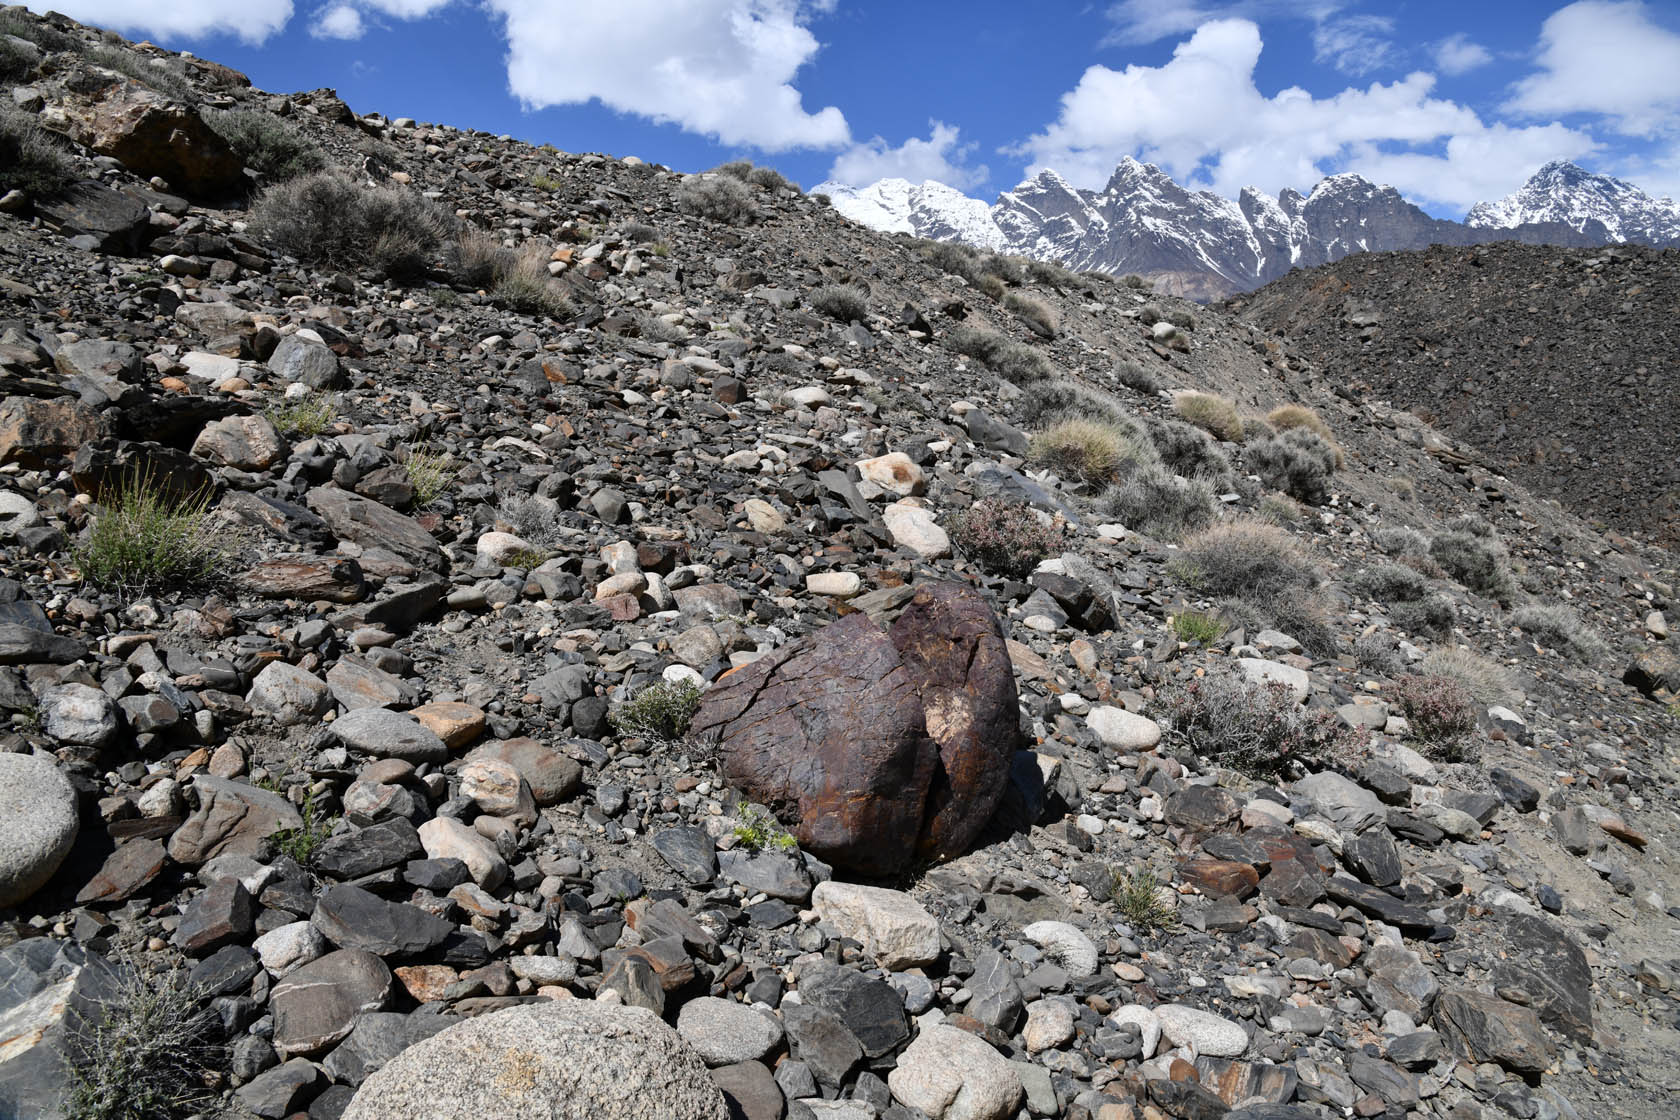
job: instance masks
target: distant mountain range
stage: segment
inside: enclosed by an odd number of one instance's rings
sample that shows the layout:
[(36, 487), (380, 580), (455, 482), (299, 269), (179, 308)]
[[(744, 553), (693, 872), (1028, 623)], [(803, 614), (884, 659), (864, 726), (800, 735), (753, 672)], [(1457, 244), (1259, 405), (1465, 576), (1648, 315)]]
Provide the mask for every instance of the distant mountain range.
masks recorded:
[(1649, 196), (1631, 184), (1561, 161), (1547, 164), (1517, 192), (1501, 200), (1476, 204), (1463, 223), (1433, 218), (1394, 190), (1351, 173), (1322, 179), (1307, 196), (1287, 188), (1276, 197), (1246, 187), (1235, 200), (1182, 187), (1157, 167), (1126, 157), (1100, 192), (1077, 189), (1052, 170), (1044, 170), (988, 205), (941, 183), (885, 179), (863, 188), (820, 184), (839, 212), (871, 228), (969, 244), (1116, 274), (1137, 273), (1153, 277), (1160, 288), (1194, 298), (1211, 299), (1256, 288), (1296, 268), (1318, 266), (1354, 253), (1508, 241), (1578, 247), (1628, 241), (1660, 247), (1680, 247), (1680, 203)]

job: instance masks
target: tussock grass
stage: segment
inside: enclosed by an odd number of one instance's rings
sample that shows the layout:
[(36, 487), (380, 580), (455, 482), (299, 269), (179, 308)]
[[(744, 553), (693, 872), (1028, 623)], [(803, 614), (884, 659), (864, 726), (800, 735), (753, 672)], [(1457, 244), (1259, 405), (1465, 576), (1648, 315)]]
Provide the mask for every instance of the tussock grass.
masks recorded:
[(1317, 566), (1289, 532), (1254, 519), (1242, 518), (1216, 525), (1187, 539), (1170, 567), (1183, 582), (1208, 594), (1250, 597), (1272, 595), (1294, 588), (1317, 585), (1320, 578)]
[(1065, 419), (1033, 435), (1028, 458), (1062, 476), (1100, 490), (1141, 465), (1154, 460), (1154, 447), (1137, 427), (1080, 419)]
[(210, 493), (175, 501), (151, 476), (135, 473), (107, 494), (104, 505), (96, 510), (83, 544), (76, 550), (75, 557), (84, 579), (91, 583), (131, 593), (202, 587), (217, 578), (230, 555), (226, 538), (212, 522)]
[(1194, 391), (1188, 391), (1178, 395), (1174, 402), (1174, 410), (1183, 419), (1209, 432), (1219, 439), (1231, 442), (1241, 442), (1244, 435), (1243, 423), (1231, 401), (1217, 395)]

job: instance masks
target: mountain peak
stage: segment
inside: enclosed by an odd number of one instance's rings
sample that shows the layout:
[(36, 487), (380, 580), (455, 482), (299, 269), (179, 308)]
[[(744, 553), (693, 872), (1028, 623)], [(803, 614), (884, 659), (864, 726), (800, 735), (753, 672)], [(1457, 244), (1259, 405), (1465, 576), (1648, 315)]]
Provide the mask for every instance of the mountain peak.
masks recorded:
[(1475, 228), (1502, 229), (1529, 223), (1557, 223), (1581, 232), (1602, 228), (1603, 235), (1616, 242), (1631, 241), (1662, 246), (1680, 242), (1680, 205), (1669, 199), (1654, 198), (1632, 184), (1608, 175), (1591, 172), (1570, 161), (1557, 159), (1544, 165), (1518, 190), (1505, 198), (1478, 204), (1467, 213), (1466, 224)]

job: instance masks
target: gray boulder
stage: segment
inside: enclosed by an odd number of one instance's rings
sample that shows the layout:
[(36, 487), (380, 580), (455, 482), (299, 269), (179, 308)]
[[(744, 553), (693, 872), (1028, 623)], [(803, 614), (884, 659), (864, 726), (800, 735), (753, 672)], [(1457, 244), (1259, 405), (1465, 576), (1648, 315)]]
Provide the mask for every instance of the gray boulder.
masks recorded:
[(497, 1116), (586, 1116), (594, 1120), (729, 1120), (729, 1109), (701, 1059), (672, 1028), (644, 1009), (577, 1000), (521, 1005), (464, 1022), (409, 1047), (365, 1081), (341, 1120), (386, 1120), (390, 1117), (423, 1116), (430, 1120), (477, 1120)]
[(0, 906), (13, 906), (30, 897), (52, 877), (74, 844), (78, 830), (78, 809), (75, 791), (60, 769), (48, 759), (30, 755), (0, 754)]

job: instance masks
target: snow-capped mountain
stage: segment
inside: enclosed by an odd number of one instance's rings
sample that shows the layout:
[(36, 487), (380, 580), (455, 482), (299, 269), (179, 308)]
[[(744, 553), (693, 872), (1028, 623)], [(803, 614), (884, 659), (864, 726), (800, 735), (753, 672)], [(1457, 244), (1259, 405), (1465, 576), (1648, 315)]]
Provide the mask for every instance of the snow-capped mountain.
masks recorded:
[(1479, 203), (1467, 213), (1466, 224), (1475, 228), (1507, 229), (1527, 223), (1556, 222), (1609, 241), (1631, 241), (1663, 247), (1680, 245), (1680, 204), (1669, 198), (1653, 198), (1631, 183), (1588, 171), (1569, 161), (1558, 161), (1546, 164), (1518, 191), (1497, 201)]
[(1660, 246), (1680, 244), (1680, 207), (1667, 200), (1655, 200), (1627, 184), (1562, 163), (1548, 165), (1510, 199), (1477, 205), (1466, 224), (1432, 217), (1394, 190), (1349, 173), (1327, 177), (1305, 195), (1288, 188), (1275, 197), (1248, 187), (1234, 200), (1184, 188), (1155, 166), (1126, 157), (1101, 191), (1080, 190), (1049, 169), (1002, 194), (991, 207), (939, 183), (887, 179), (862, 189), (822, 184), (840, 213), (872, 228), (976, 245), (1116, 274), (1134, 272), (1156, 277), (1181, 294), (1210, 298), (1258, 287), (1298, 267), (1313, 267), (1358, 252), (1425, 248), (1433, 244), (1468, 245), (1501, 239), (1582, 247), (1627, 239)]

